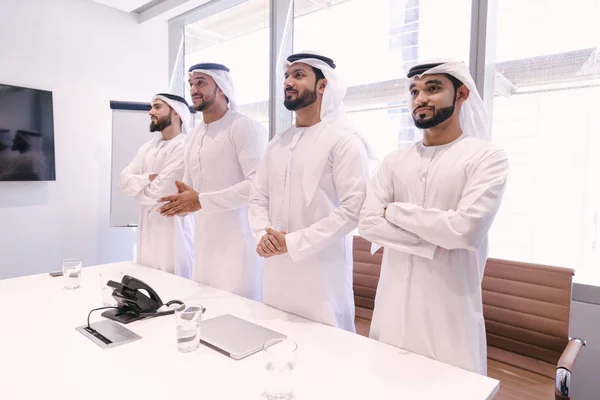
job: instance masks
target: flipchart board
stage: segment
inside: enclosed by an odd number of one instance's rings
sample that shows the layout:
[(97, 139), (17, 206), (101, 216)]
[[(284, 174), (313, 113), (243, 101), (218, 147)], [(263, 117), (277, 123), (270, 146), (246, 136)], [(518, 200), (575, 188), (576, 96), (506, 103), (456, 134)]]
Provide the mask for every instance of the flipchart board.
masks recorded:
[(131, 227), (137, 226), (139, 217), (139, 206), (135, 201), (134, 197), (124, 195), (119, 188), (120, 173), (133, 159), (141, 146), (152, 138), (153, 134), (149, 132), (150, 119), (148, 113), (151, 104), (145, 103), (110, 101), (112, 112), (111, 188), (110, 211), (110, 227)]

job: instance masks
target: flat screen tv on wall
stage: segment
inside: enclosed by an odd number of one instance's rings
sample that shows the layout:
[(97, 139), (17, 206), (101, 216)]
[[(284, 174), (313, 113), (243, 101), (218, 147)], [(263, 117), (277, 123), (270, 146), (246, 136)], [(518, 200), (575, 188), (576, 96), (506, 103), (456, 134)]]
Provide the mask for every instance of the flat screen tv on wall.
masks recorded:
[(41, 90), (4, 84), (0, 84), (0, 181), (55, 181), (55, 156), (53, 110), (53, 99), (51, 91)]

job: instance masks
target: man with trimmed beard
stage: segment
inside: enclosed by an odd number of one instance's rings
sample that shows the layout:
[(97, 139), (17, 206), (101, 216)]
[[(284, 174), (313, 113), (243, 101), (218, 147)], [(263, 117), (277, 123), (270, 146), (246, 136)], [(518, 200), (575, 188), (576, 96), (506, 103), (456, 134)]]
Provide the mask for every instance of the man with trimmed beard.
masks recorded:
[(483, 313), (481, 284), (488, 252), (488, 233), (502, 200), (509, 168), (505, 151), (489, 143), (486, 114), (483, 102), (465, 63), (449, 60), (438, 60), (417, 65), (408, 72), (411, 112), (416, 127), (423, 130), (423, 139), (410, 147), (398, 150), (387, 156), (369, 184), (359, 224), (359, 233), (366, 239), (385, 248), (370, 334), (372, 338), (485, 376), (487, 365), (486, 335)]
[(314, 53), (299, 53), (289, 56), (284, 85), (285, 96), (284, 105), (296, 114), (296, 123), (271, 141), (254, 183), (251, 195), (249, 214), (250, 222), (257, 243), (256, 250), (265, 260), (263, 299), (264, 303), (308, 319), (354, 332), (352, 232), (357, 226), (360, 209), (364, 200), (369, 171), (368, 154), (372, 151), (351, 124), (347, 121), (342, 102), (346, 92), (346, 87), (337, 73), (333, 59)]
[(184, 159), (186, 171), (182, 182), (176, 182), (179, 193), (159, 200), (169, 202), (159, 210), (164, 215), (170, 216), (194, 213), (195, 221), (194, 265), (193, 278), (197, 282), (255, 300), (260, 300), (262, 296), (262, 261), (254, 251), (255, 244), (248, 223), (248, 206), (250, 186), (268, 141), (268, 133), (260, 123), (239, 112), (229, 67), (216, 63), (200, 63), (191, 67), (188, 72), (190, 92), (195, 110), (202, 113), (203, 119), (194, 130), (187, 141)]
[(177, 191), (175, 181), (182, 179), (184, 172), (183, 156), (186, 136), (191, 124), (191, 113), (186, 100), (181, 97), (167, 93), (161, 93), (153, 97), (149, 114), (151, 119), (150, 132), (158, 132), (153, 139), (141, 146), (133, 160), (120, 174), (120, 189), (124, 194), (135, 197), (136, 202), (140, 205), (136, 262), (144, 265), (189, 278), (191, 274), (192, 261), (193, 221), (188, 217), (167, 218), (159, 214), (157, 200), (161, 197)]

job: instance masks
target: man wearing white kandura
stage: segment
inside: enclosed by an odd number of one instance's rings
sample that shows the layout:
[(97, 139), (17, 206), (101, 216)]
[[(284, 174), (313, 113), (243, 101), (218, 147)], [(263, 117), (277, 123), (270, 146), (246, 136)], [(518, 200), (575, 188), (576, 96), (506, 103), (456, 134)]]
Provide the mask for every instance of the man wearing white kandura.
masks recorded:
[(151, 119), (150, 132), (159, 132), (151, 140), (141, 146), (135, 157), (120, 174), (120, 190), (127, 195), (134, 196), (140, 207), (136, 262), (187, 278), (191, 278), (193, 231), (193, 220), (189, 217), (166, 218), (158, 213), (158, 198), (177, 191), (176, 181), (182, 179), (184, 171), (183, 157), (186, 134), (190, 128), (191, 116), (188, 104), (182, 97), (166, 93), (160, 93), (153, 97), (149, 114)]
[(368, 186), (367, 197), (361, 213), (358, 232), (366, 239), (385, 248), (370, 334), (371, 338), (484, 375), (487, 367), (485, 326), (483, 313), (481, 285), (488, 251), (488, 232), (502, 201), (509, 168), (505, 151), (489, 143), (484, 105), (465, 63), (448, 60), (437, 60), (415, 66), (408, 73), (410, 98), (409, 102), (415, 126), (423, 130), (423, 140), (405, 149), (397, 150), (387, 156)]

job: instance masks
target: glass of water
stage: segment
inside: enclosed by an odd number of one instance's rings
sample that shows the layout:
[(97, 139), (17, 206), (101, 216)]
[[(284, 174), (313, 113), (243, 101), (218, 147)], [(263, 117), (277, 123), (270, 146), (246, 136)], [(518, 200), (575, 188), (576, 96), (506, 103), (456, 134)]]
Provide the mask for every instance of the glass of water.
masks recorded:
[(78, 259), (67, 259), (62, 261), (62, 268), (64, 283), (66, 289), (75, 289), (80, 287), (81, 281), (82, 261)]
[(198, 349), (200, 344), (200, 324), (202, 319), (203, 309), (202, 305), (196, 304), (183, 304), (185, 305), (180, 305), (175, 309), (177, 341), (179, 351), (185, 353), (194, 351)]
[(267, 381), (265, 393), (268, 400), (288, 400), (293, 398), (293, 372), (296, 360), (297, 344), (289, 339), (278, 338), (267, 341), (263, 346), (263, 353), (267, 371)]
[(117, 302), (112, 295), (115, 288), (107, 286), (108, 281), (114, 281), (118, 283), (122, 282), (123, 273), (121, 272), (107, 271), (99, 272), (101, 299), (103, 306), (117, 306)]

